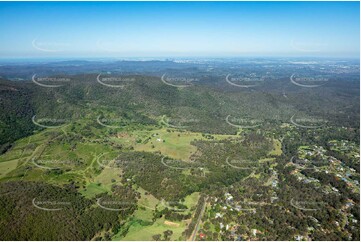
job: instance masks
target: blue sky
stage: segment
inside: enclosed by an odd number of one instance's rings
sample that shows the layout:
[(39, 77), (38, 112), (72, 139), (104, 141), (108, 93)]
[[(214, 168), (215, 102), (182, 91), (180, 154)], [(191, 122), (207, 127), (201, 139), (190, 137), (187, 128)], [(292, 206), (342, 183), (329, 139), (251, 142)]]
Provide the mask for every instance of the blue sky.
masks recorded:
[(0, 57), (6, 58), (11, 57), (140, 57), (161, 56), (165, 57), (188, 56), (319, 56), (352, 57), (359, 56), (360, 29), (359, 2), (45, 2), (0, 2)]

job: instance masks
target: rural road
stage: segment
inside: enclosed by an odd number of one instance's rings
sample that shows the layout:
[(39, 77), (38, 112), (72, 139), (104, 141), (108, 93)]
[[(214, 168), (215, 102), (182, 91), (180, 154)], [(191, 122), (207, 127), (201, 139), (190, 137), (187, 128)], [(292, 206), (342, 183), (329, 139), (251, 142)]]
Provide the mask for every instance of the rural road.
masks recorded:
[(195, 241), (195, 238), (197, 234), (201, 220), (204, 214), (206, 205), (207, 203), (207, 197), (206, 199), (205, 197), (204, 202), (201, 212), (198, 217), (196, 225), (192, 234), (192, 235), (189, 240), (191, 241)]

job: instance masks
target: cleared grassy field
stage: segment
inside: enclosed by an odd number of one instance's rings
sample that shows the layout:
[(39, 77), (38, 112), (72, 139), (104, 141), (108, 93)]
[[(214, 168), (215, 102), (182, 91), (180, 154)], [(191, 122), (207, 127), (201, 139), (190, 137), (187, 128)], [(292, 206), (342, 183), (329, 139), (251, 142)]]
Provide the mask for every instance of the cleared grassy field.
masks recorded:
[(88, 198), (92, 198), (99, 194), (110, 191), (108, 190), (102, 186), (98, 186), (98, 184), (96, 183), (90, 183), (86, 186), (86, 190), (81, 190), (80, 192), (84, 197)]
[(142, 188), (140, 187), (136, 190), (141, 194), (141, 198), (138, 201), (138, 206), (145, 208), (147, 210), (153, 211), (155, 209), (156, 205), (160, 203), (160, 201), (152, 195)]
[[(119, 174), (120, 176), (122, 171), (120, 168), (104, 168), (100, 175), (99, 175), (95, 178), (95, 182), (100, 183), (104, 186), (108, 186), (110, 190), (111, 184), (120, 182), (121, 178), (120, 180)], [(116, 181), (113, 182), (111, 181), (112, 179)]]
[[(125, 237), (120, 237), (119, 235), (115, 235), (112, 240), (153, 240), (152, 236), (156, 234), (161, 234), (163, 238), (163, 232), (167, 230), (173, 230), (173, 235), (171, 236), (171, 240), (182, 240), (181, 236), (182, 232), (186, 229), (188, 221), (173, 222), (165, 220), (165, 218), (157, 219), (154, 224), (145, 226), (136, 221), (140, 220), (148, 222), (151, 222), (153, 217), (153, 208), (158, 204), (160, 210), (165, 207), (160, 201), (150, 194), (145, 195), (146, 190), (139, 188), (136, 190), (141, 193), (141, 199), (137, 202), (140, 208), (134, 213), (134, 217), (129, 230)], [(183, 204), (190, 208), (186, 211), (183, 213), (188, 213), (191, 209), (195, 207), (201, 194), (197, 192), (185, 197)]]
[(121, 181), (121, 177), (122, 171), (120, 168), (112, 167), (111, 164), (106, 164), (103, 166), (101, 171), (97, 176), (94, 172), (93, 168), (102, 168), (99, 164), (103, 164), (101, 160), (104, 159), (110, 160), (116, 158), (116, 152), (110, 152), (102, 153), (98, 155), (94, 155), (94, 157), (91, 162), (88, 162), (88, 166), (85, 171), (85, 175), (86, 189), (81, 190), (81, 192), (85, 197), (92, 198), (98, 194), (111, 191), (111, 186), (114, 184), (119, 184)]
[(8, 161), (0, 162), (0, 178), (1, 178), (5, 176), (10, 172), (12, 171), (17, 167), (18, 163), (18, 159), (16, 159)]
[(200, 197), (200, 196), (199, 192), (194, 192), (196, 193), (192, 193), (192, 194), (185, 197), (185, 200), (183, 204), (187, 206), (190, 209), (195, 206), (196, 206), (197, 203)]
[(171, 240), (177, 240), (181, 239), (181, 235), (182, 233), (186, 228), (186, 222), (174, 223), (167, 221), (163, 218), (156, 220), (153, 225), (147, 226), (142, 226), (141, 224), (137, 223), (133, 223), (128, 232), (126, 236), (122, 238), (116, 237), (118, 236), (113, 237), (113, 240), (131, 241), (135, 240), (146, 241), (153, 240), (152, 236), (156, 234), (161, 234), (163, 239), (163, 232), (167, 230), (172, 230), (173, 232), (172, 237), (171, 235)]
[(149, 135), (149, 140), (146, 144), (140, 143), (135, 145), (134, 149), (138, 151), (142, 151), (153, 152), (158, 151), (165, 155), (175, 159), (181, 159), (179, 160), (189, 161), (190, 156), (196, 151), (196, 147), (190, 144), (194, 140), (202, 138), (201, 134), (197, 133), (185, 132), (169, 132), (165, 129), (159, 129), (161, 130), (156, 130)]
[(274, 155), (278, 156), (282, 154), (282, 144), (279, 140), (275, 139), (273, 139), (273, 148), (269, 153), (269, 155)]
[(0, 178), (6, 177), (6, 175), (15, 170), (20, 163), (27, 161), (30, 157), (36, 153), (38, 147), (45, 142), (48, 138), (46, 132), (42, 132), (19, 140), (14, 143), (13, 147), (4, 154), (0, 156)]
[[(196, 151), (196, 147), (191, 144), (192, 141), (197, 140), (208, 140), (200, 133), (186, 131), (182, 132), (175, 129), (169, 128), (163, 128), (159, 129), (150, 131), (144, 130), (138, 131), (134, 131), (126, 133), (123, 132), (118, 134), (117, 137), (110, 139), (113, 141), (120, 144), (127, 146), (132, 146), (136, 151), (155, 152), (160, 152), (164, 155), (172, 158), (181, 160), (186, 161), (190, 161), (190, 156)], [(220, 140), (230, 138), (238, 138), (238, 136), (232, 135), (213, 135), (215, 140)]]

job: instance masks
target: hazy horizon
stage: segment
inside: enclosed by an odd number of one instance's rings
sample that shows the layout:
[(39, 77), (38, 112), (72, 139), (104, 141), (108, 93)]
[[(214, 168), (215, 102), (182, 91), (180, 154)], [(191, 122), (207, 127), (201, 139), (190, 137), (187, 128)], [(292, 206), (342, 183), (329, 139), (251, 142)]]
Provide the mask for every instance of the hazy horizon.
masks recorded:
[(211, 57), (319, 57), (359, 57), (360, 47), (359, 2), (162, 2), (0, 2), (0, 27), (3, 37), (0, 43), (0, 58), (128, 58), (135, 57), (142, 58)]

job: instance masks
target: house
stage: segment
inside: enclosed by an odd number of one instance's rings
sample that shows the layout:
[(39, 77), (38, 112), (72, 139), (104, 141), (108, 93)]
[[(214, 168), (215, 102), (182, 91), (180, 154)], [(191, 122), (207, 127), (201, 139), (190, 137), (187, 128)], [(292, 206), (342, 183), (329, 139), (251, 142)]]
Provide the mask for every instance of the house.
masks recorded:
[(233, 196), (229, 193), (225, 193), (226, 200), (229, 201), (233, 200)]
[(303, 238), (304, 237), (300, 235), (296, 235), (295, 238), (296, 241), (301, 241)]
[(349, 208), (353, 206), (354, 204), (351, 202), (347, 202), (345, 205), (346, 208)]
[(238, 204), (235, 208), (235, 210), (239, 212), (240, 211), (242, 210), (242, 207), (239, 205)]
[(272, 197), (271, 198), (271, 203), (272, 203), (277, 200), (278, 200), (278, 196), (274, 196)]
[(340, 191), (336, 188), (334, 187), (330, 188), (335, 192), (339, 192)]
[(204, 233), (200, 233), (199, 236), (200, 239), (202, 240), (206, 238), (206, 235)]

